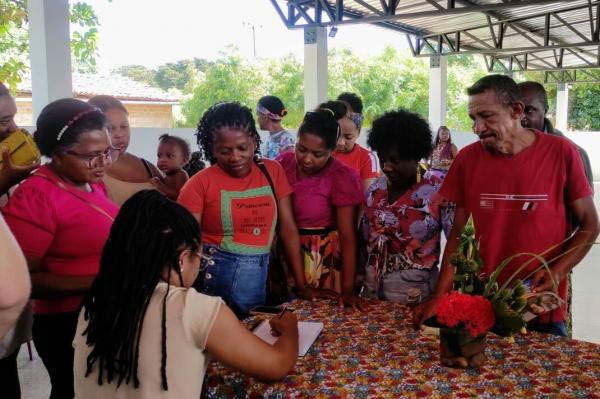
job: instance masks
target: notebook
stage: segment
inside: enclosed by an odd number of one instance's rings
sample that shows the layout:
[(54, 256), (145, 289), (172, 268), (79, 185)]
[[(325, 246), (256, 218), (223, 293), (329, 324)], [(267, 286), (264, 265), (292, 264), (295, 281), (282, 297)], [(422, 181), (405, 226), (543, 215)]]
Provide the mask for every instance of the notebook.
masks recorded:
[[(298, 322), (299, 342), (299, 357), (304, 357), (323, 329), (324, 325), (320, 322), (306, 322), (302, 321)], [(270, 326), (268, 320), (265, 320), (252, 332), (264, 341), (272, 345), (277, 341), (278, 337), (272, 335)]]

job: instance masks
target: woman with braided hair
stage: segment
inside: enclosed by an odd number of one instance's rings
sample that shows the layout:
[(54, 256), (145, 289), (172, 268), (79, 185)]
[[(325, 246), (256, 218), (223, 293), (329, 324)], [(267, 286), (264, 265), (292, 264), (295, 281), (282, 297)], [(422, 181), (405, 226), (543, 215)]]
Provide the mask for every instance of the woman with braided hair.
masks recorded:
[[(204, 113), (198, 125), (197, 138), (205, 157), (212, 165), (192, 177), (182, 189), (178, 201), (192, 213), (202, 228), (204, 253), (214, 258), (214, 265), (210, 265), (201, 272), (194, 286), (198, 291), (211, 295), (221, 296), (240, 318), (245, 316), (251, 308), (265, 303), (266, 297), (266, 286), (269, 256), (276, 228), (284, 239), (284, 249), (289, 264), (294, 265), (294, 270), (301, 270), (300, 245), (298, 232), (293, 216), (290, 195), (293, 191), (280, 164), (272, 160), (257, 158), (261, 141), (250, 109), (235, 102), (216, 103)], [(313, 300), (318, 295), (309, 286), (298, 287), (300, 296)]]
[(192, 215), (181, 206), (154, 190), (144, 190), (133, 195), (122, 207), (112, 227), (101, 257), (99, 273), (83, 303), (74, 340), (75, 355), (74, 366), (76, 398), (199, 398), (210, 354), (223, 363), (259, 378), (270, 380), (283, 378), (295, 363), (298, 349), (297, 320), (293, 313), (287, 312), (271, 321), (272, 328), (282, 335), (273, 346), (268, 345), (245, 328), (220, 298), (204, 295), (191, 288), (201, 268), (201, 257), (210, 262), (201, 252), (199, 225)]

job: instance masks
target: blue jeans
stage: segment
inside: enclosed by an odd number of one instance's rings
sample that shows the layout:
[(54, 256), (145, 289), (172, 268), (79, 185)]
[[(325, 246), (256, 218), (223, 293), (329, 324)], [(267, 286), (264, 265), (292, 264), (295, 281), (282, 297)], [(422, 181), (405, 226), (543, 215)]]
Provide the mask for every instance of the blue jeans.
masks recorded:
[(532, 323), (527, 326), (528, 330), (544, 333), (550, 334), (558, 336), (564, 337), (568, 336), (566, 326), (564, 321), (559, 322), (539, 323)]
[(203, 259), (202, 268), (193, 286), (198, 291), (213, 296), (220, 296), (239, 318), (246, 317), (252, 308), (264, 304), (266, 297), (266, 283), (269, 259), (269, 254), (255, 255), (249, 255), (237, 254), (225, 251), (217, 246), (204, 244), (202, 251), (214, 261), (214, 265), (210, 265)]

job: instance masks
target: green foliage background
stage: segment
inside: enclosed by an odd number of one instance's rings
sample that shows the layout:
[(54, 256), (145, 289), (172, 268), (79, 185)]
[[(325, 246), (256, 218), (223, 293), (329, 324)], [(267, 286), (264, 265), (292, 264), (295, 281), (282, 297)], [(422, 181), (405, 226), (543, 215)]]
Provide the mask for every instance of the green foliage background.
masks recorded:
[[(29, 39), (27, 27), (27, 0), (0, 0), (0, 81), (6, 84), (14, 91), (17, 85), (29, 71)], [(82, 2), (70, 3), (71, 43), (73, 69), (79, 72), (92, 73), (96, 72), (97, 45), (98, 35), (97, 27), (99, 23), (96, 14), (91, 6)]]
[[(284, 120), (285, 127), (296, 128), (300, 124), (304, 111), (303, 85), (304, 74), (302, 61), (292, 55), (278, 59), (262, 60), (251, 60), (241, 57), (235, 48), (227, 48), (216, 61), (207, 61), (202, 59), (184, 60), (163, 65), (154, 70), (138, 65), (124, 66), (115, 71), (131, 78), (157, 86), (167, 90), (175, 90), (183, 96), (181, 120), (177, 121), (177, 125), (183, 127), (194, 127), (203, 113), (208, 107), (218, 101), (237, 100), (253, 109), (261, 96), (269, 94), (281, 97), (289, 113)], [(334, 99), (340, 93), (346, 91), (356, 92), (364, 101), (365, 126), (369, 126), (372, 120), (386, 111), (402, 107), (418, 113), (427, 118), (428, 114), (428, 82), (429, 76), (428, 59), (415, 58), (407, 51), (401, 51), (389, 46), (380, 54), (370, 57), (360, 57), (348, 49), (330, 50), (328, 58), (328, 97)], [(466, 106), (465, 88), (485, 73), (483, 65), (478, 58), (470, 55), (450, 58), (448, 73), (448, 124), (451, 129), (468, 130), (470, 126)]]
[[(224, 50), (215, 62), (197, 58), (164, 64), (153, 70), (141, 65), (128, 65), (119, 68), (114, 72), (183, 96), (182, 115), (175, 125), (188, 127), (195, 126), (203, 112), (216, 101), (237, 100), (253, 109), (260, 96), (271, 94), (281, 97), (289, 112), (283, 123), (288, 127), (297, 128), (304, 113), (303, 87), (304, 75), (302, 61), (291, 55), (279, 59), (261, 60), (250, 60), (242, 58), (234, 47)], [(364, 99), (365, 127), (377, 116), (388, 110), (402, 107), (428, 118), (428, 58), (413, 58), (408, 51), (388, 47), (380, 54), (369, 57), (361, 57), (347, 49), (330, 51), (328, 61), (328, 96), (333, 99), (343, 91), (355, 92)], [(13, 91), (29, 70), (27, 19), (27, 0), (0, 0), (0, 82), (5, 82)], [(448, 58), (447, 123), (451, 130), (469, 131), (471, 124), (467, 112), (465, 89), (486, 73), (481, 56), (461, 55)], [(74, 71), (94, 73), (96, 68), (98, 29), (99, 22), (92, 7), (82, 1), (70, 4), (71, 42)], [(600, 84), (574, 84), (570, 93), (569, 128), (573, 130), (600, 130)], [(550, 116), (554, 113), (556, 88), (554, 84), (547, 84), (550, 103)], [(543, 73), (526, 73), (515, 78), (543, 81)]]

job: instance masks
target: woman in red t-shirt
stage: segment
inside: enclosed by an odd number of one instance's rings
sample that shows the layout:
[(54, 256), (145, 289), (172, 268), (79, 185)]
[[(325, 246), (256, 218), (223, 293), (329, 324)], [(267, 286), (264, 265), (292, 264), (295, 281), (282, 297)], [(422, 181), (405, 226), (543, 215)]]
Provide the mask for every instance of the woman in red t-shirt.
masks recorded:
[[(298, 231), (293, 216), (290, 196), (292, 189), (280, 164), (271, 160), (254, 161), (261, 141), (250, 109), (235, 102), (217, 103), (209, 108), (202, 117), (198, 125), (197, 140), (205, 156), (212, 165), (193, 176), (182, 189), (178, 201), (189, 210), (201, 224), (203, 251), (214, 260), (214, 264), (209, 264), (200, 274), (194, 285), (197, 290), (210, 295), (221, 296), (240, 318), (247, 314), (250, 309), (265, 302), (269, 255), (276, 227), (282, 235), (287, 261), (297, 269), (301, 271), (300, 246)], [(313, 299), (319, 294), (308, 286), (299, 286), (300, 296)]]
[(100, 256), (118, 207), (107, 198), (105, 186), (102, 181), (106, 171), (118, 154), (118, 150), (111, 146), (107, 120), (101, 110), (81, 101), (73, 99), (61, 99), (48, 104), (42, 111), (38, 119), (34, 139), (42, 154), (51, 160), (20, 184), (2, 211), (7, 222), (26, 256), (32, 280), (33, 318), (32, 336), (37, 350), (48, 372), (52, 386), (51, 398), (73, 398), (73, 350), (72, 343), (76, 328), (78, 311), (83, 295), (88, 291), (99, 269)]

